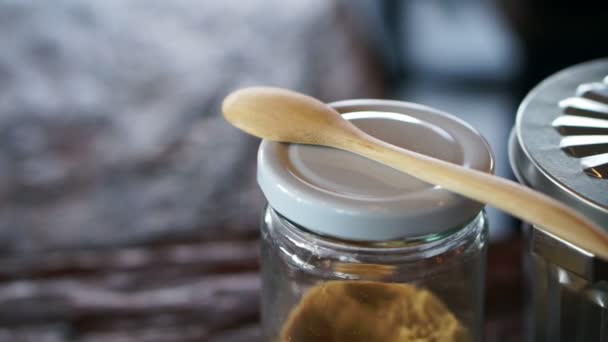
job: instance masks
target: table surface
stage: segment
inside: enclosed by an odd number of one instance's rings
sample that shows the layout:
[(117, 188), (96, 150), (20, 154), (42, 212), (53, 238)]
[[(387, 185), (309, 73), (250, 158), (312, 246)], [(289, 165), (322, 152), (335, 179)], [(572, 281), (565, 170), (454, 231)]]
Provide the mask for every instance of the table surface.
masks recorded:
[[(189, 242), (177, 242), (152, 246), (92, 251), (52, 252), (35, 258), (5, 258), (0, 261), (0, 341), (119, 341), (123, 342), (136, 341), (260, 341), (259, 312), (258, 242), (255, 236), (228, 240)], [(522, 333), (523, 283), (521, 261), (522, 241), (518, 237), (490, 246), (488, 263), (485, 341), (520, 341)]]

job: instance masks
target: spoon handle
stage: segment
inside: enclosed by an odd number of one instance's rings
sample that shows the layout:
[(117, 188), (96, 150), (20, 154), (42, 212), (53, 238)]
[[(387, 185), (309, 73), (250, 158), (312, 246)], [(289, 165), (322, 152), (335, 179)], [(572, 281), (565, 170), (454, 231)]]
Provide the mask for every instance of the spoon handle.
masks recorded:
[(344, 139), (334, 147), (352, 152), (402, 171), (426, 182), (438, 185), (453, 192), (477, 201), (491, 205), (532, 224), (589, 252), (608, 261), (608, 234), (604, 231), (569, 207), (541, 193), (511, 181), (486, 173), (470, 169), (388, 144), (361, 132), (352, 139)]

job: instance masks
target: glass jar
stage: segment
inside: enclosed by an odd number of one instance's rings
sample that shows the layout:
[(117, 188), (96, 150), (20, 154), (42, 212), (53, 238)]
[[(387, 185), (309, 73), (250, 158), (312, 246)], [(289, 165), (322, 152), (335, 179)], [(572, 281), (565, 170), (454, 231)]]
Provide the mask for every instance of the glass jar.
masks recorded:
[[(314, 146), (282, 144), (263, 141), (258, 154), (258, 182), (269, 204), (264, 211), (261, 225), (262, 239), (262, 324), (266, 341), (348, 341), (482, 341), (485, 260), (487, 237), (487, 224), (482, 205), (379, 164), (346, 152)], [(368, 133), (387, 142), (479, 170), (491, 172), (494, 166), (490, 149), (478, 133), (461, 121), (449, 115), (423, 106), (395, 101), (352, 100), (332, 104), (343, 116)]]
[[(302, 299), (310, 289), (324, 282), (343, 281), (352, 282), (353, 286), (361, 286), (357, 282), (381, 282), (389, 284), (411, 284), (421, 291), (425, 288), (447, 307), (444, 311), (452, 314), (455, 319), (448, 333), (457, 337), (445, 341), (481, 341), (484, 292), (484, 277), (487, 236), (487, 222), (483, 211), (465, 226), (453, 229), (443, 234), (435, 234), (415, 238), (382, 242), (358, 242), (337, 240), (312, 233), (281, 216), (270, 207), (266, 207), (262, 224), (261, 258), (262, 262), (262, 322), (266, 341), (311, 341), (332, 341), (326, 338), (328, 331), (343, 335), (342, 341), (371, 341), (370, 336), (379, 337), (382, 327), (377, 321), (385, 318), (382, 312), (363, 313), (343, 312), (339, 313), (349, 322), (330, 330), (326, 327), (332, 324), (333, 313), (328, 311), (326, 315), (318, 315), (309, 303), (308, 313), (301, 309), (300, 323), (288, 322)], [(351, 309), (357, 310), (366, 305), (381, 305), (388, 300), (381, 295), (374, 294), (374, 287), (353, 291)], [(402, 324), (409, 327), (415, 333), (415, 323), (391, 321), (385, 329), (393, 329)], [(440, 330), (441, 324), (431, 319), (427, 322), (419, 321), (420, 327), (429, 326)], [(430, 301), (426, 307), (419, 308), (421, 316), (432, 309)], [(344, 292), (348, 292), (348, 286), (344, 286)]]

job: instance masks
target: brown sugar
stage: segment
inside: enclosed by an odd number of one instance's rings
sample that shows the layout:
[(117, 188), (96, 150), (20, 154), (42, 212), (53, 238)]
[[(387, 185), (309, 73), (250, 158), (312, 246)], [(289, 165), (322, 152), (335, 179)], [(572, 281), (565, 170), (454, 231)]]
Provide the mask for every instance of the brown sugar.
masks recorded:
[(470, 335), (458, 320), (440, 300), (428, 290), (419, 289), (412, 285), (366, 281), (330, 281), (312, 287), (303, 297), (301, 301), (292, 311), (283, 327), (280, 342), (367, 342), (372, 341), (395, 342), (470, 342)]

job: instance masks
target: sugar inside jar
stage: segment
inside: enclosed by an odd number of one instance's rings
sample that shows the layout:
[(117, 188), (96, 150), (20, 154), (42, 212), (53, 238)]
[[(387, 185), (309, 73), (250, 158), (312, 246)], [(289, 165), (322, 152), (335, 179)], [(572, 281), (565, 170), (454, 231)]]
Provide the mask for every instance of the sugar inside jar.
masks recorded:
[[(266, 340), (283, 342), (346, 341), (436, 341), (481, 341), (487, 226), (483, 205), (356, 155), (330, 148), (263, 141), (258, 153), (258, 183), (268, 202), (262, 216), (262, 324)], [(373, 100), (349, 100), (331, 105), (365, 132), (390, 143), (484, 172), (493, 172), (492, 154), (485, 140), (467, 124), (445, 113), (423, 106), (404, 102)]]

